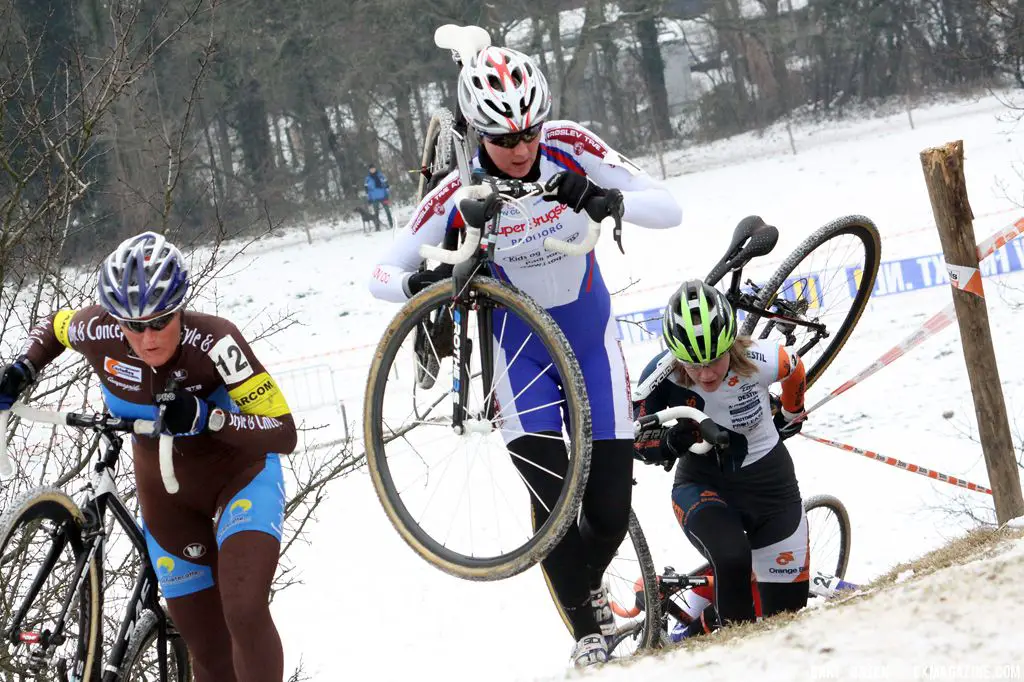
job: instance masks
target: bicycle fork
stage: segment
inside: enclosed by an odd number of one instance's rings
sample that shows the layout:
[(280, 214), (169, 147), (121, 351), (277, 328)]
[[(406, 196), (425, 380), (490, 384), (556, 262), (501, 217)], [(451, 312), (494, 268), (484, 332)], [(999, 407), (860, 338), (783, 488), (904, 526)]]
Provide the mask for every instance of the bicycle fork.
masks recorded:
[[(75, 571), (76, 579), (73, 589), (69, 590), (62, 603), (60, 612), (53, 624), (53, 628), (35, 632), (22, 632), (21, 625), (40, 591), (44, 582), (55, 566), (63, 550), (69, 543), (62, 526), (53, 532), (53, 543), (43, 563), (5, 636), (13, 644), (36, 645), (35, 650), (30, 653), (30, 667), (40, 676), (51, 664), (55, 649), (65, 643), (66, 637), (64, 631), (67, 614), (76, 595), (81, 595), (81, 590), (90, 572), (87, 567), (97, 553), (100, 543), (92, 543), (88, 552), (82, 553), (76, 561)], [(76, 658), (73, 664), (72, 677), (68, 676), (67, 659), (56, 660), (55, 667), (59, 679), (65, 682), (73, 682), (82, 678), (85, 662), (77, 657), (82, 652), (76, 652)], [(80, 623), (80, 627), (89, 627), (92, 620), (100, 616), (90, 613), (88, 621)], [(86, 608), (86, 604), (79, 604), (82, 609)]]

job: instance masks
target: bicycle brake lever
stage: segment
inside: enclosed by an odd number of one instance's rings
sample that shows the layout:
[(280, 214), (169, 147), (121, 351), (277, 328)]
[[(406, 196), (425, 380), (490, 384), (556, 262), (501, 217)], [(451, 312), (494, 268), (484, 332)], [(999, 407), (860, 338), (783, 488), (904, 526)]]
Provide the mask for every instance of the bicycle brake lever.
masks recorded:
[[(157, 416), (154, 422), (154, 428), (151, 437), (158, 437), (161, 435), (163, 428), (163, 422), (167, 407), (166, 403), (159, 406)], [(179, 388), (180, 384), (176, 379), (170, 378), (166, 384), (163, 392), (174, 392)]]

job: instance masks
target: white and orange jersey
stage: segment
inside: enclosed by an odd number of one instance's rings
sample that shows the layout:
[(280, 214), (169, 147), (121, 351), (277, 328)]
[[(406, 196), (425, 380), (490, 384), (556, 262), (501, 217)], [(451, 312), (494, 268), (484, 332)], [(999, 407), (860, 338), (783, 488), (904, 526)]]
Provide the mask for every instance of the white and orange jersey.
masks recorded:
[[(577, 241), (589, 226), (586, 212), (575, 213), (566, 206), (535, 197), (524, 200), (532, 219), (510, 206), (503, 208), (492, 275), (514, 285), (547, 309), (572, 303), (600, 290), (600, 274), (593, 251), (583, 256), (570, 256), (545, 250), (542, 246), (544, 238), (551, 237), (567, 241)], [(656, 229), (672, 227), (681, 222), (681, 210), (675, 199), (663, 186), (584, 127), (572, 121), (547, 121), (541, 129), (539, 182), (545, 182), (558, 172), (569, 170), (586, 176), (601, 188), (617, 188), (623, 193), (624, 221), (643, 227)], [(454, 200), (461, 183), (457, 172), (453, 171), (420, 203), (412, 219), (401, 231), (372, 272), (369, 287), (375, 297), (400, 302), (409, 298), (406, 281), (423, 260), (418, 251), (422, 244), (439, 245), (448, 230), (459, 230), (465, 225)], [(481, 168), (478, 156), (473, 161), (473, 168)]]
[(796, 414), (804, 409), (805, 371), (801, 359), (788, 348), (774, 343), (754, 341), (746, 354), (758, 370), (750, 376), (743, 377), (730, 370), (717, 390), (709, 393), (696, 385), (684, 387), (677, 378), (675, 358), (667, 350), (657, 356), (645, 367), (634, 395), (634, 415), (638, 417), (670, 407), (689, 405), (702, 411), (721, 426), (746, 438), (747, 451), (741, 465), (747, 466), (762, 458), (779, 442), (779, 436), (772, 419), (768, 388), (781, 381), (783, 410)]

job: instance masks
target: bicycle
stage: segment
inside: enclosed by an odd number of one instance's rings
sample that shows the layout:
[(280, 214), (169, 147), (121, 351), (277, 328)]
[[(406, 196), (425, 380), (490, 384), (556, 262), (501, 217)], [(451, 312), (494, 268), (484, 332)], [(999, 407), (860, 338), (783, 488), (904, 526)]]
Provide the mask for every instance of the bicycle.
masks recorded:
[[(610, 638), (609, 655), (617, 651), (620, 658), (633, 654), (639, 649), (664, 645), (670, 641), (670, 618), (684, 627), (695, 618), (681, 606), (690, 590), (697, 588), (711, 588), (714, 583), (712, 567), (707, 562), (685, 574), (677, 574), (672, 566), (667, 566), (660, 575), (645, 571), (635, 582), (632, 603), (628, 607), (625, 600), (612, 600), (613, 614), (628, 621)], [(859, 587), (844, 580), (849, 561), (852, 533), (848, 512), (840, 500), (830, 495), (815, 495), (803, 502), (808, 522), (810, 557), (810, 592), (813, 597), (831, 598), (841, 591), (855, 590)], [(703, 441), (694, 445), (690, 452), (701, 454), (728, 443), (728, 432), (696, 408), (680, 406), (642, 417), (635, 422), (638, 429), (655, 424), (664, 424), (680, 418), (692, 419), (698, 422)], [(756, 616), (761, 617), (760, 603), (752, 576)], [(651, 613), (642, 621), (635, 619), (640, 613)], [(653, 632), (647, 629), (657, 623)]]
[[(457, 104), (453, 112), (446, 108), (440, 108), (432, 115), (424, 140), (416, 199), (417, 204), (454, 170), (458, 169), (461, 186), (469, 186), (470, 182), (469, 160), (473, 153), (467, 122)], [(450, 347), (451, 339), (448, 326), (439, 324), (443, 317), (443, 308), (439, 308), (416, 330), (414, 365), (414, 375), (419, 388), (428, 389), (432, 387), (439, 368), (436, 354), (432, 352), (432, 346)], [(439, 48), (451, 50), (453, 62), (461, 69), (465, 60), (490, 44), (490, 36), (485, 30), (473, 26), (463, 27), (445, 25), (435, 30), (435, 43)], [(459, 233), (453, 230), (446, 233), (443, 248), (455, 251), (459, 242)], [(428, 269), (428, 262), (425, 258), (419, 267), (421, 271)]]
[[(80, 504), (59, 489), (45, 486), (29, 490), (5, 510), (0, 520), (0, 584), (5, 585), (1, 618), (0, 671), (26, 679), (58, 680), (62, 682), (101, 682), (157, 680), (164, 682), (188, 682), (193, 675), (186, 645), (158, 600), (157, 579), (141, 528), (118, 494), (114, 477), (122, 450), (124, 432), (150, 436), (160, 433), (162, 410), (155, 421), (123, 419), (106, 415), (43, 410), (16, 403), (9, 412), (0, 413), (0, 470), (7, 475), (12, 471), (7, 455), (7, 421), (11, 413), (25, 420), (57, 424), (94, 432), (100, 444), (92, 476)], [(128, 538), (141, 564), (109, 657), (103, 662), (102, 640), (103, 568), (108, 535), (107, 513)], [(179, 490), (172, 463), (172, 437), (162, 434), (160, 442), (161, 475), (169, 493)], [(163, 556), (161, 562), (174, 560)]]
[[(778, 331), (785, 346), (797, 346), (796, 352), (805, 362), (808, 389), (820, 378), (849, 338), (867, 305), (879, 271), (881, 252), (880, 234), (874, 223), (864, 216), (852, 215), (839, 218), (821, 227), (800, 243), (762, 285), (747, 279), (746, 290), (741, 290), (742, 269), (751, 259), (771, 253), (778, 241), (778, 230), (756, 215), (744, 218), (736, 227), (725, 256), (714, 266), (704, 281), (715, 287), (727, 273), (733, 274), (725, 296), (737, 310), (746, 313), (739, 333), (763, 340)], [(845, 298), (829, 288), (838, 283), (845, 287), (852, 305), (840, 318), (826, 311), (827, 303)], [(832, 255), (826, 250), (845, 245), (839, 265), (813, 266), (813, 257)], [(839, 324), (829, 324), (829, 318), (836, 318)], [(831, 339), (822, 347), (818, 348), (820, 341)]]

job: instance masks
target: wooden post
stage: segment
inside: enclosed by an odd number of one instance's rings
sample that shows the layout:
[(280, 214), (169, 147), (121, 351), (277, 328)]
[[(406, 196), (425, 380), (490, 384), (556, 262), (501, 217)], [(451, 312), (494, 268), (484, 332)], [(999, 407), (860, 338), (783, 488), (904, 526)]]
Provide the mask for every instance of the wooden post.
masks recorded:
[(943, 146), (922, 151), (920, 156), (933, 211), (950, 277), (969, 381), (973, 395), (980, 437), (994, 499), (997, 519), (1000, 524), (1024, 514), (1019, 470), (1015, 457), (992, 341), (977, 255), (972, 212), (967, 195), (963, 161), (963, 141), (956, 141)]

